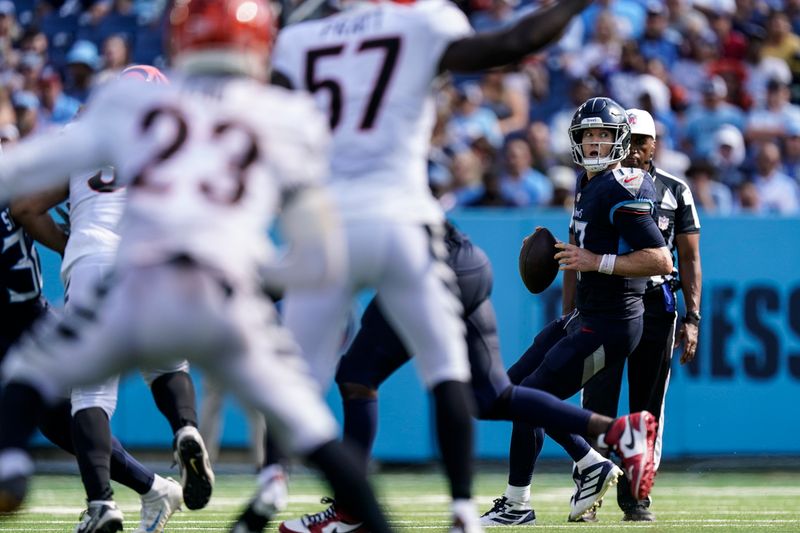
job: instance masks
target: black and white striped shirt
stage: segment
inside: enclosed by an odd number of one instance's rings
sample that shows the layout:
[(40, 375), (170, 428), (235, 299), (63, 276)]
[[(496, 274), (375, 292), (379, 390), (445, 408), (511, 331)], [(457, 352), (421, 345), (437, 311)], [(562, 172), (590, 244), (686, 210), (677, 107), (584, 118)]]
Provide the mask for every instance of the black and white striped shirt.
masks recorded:
[(666, 282), (678, 278), (675, 255), (675, 235), (684, 234), (700, 233), (700, 223), (695, 203), (690, 188), (685, 181), (657, 168), (653, 167), (649, 173), (655, 178), (656, 200), (654, 216), (658, 228), (661, 232), (668, 247), (673, 257), (673, 272), (666, 276), (654, 276), (647, 280), (647, 292), (660, 288)]

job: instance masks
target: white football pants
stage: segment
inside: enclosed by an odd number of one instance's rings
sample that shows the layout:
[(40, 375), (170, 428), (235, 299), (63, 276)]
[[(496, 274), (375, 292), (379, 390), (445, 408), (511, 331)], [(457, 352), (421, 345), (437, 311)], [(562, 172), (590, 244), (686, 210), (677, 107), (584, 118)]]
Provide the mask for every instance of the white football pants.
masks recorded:
[[(69, 271), (65, 305), (65, 312), (69, 313), (81, 308), (86, 309), (95, 309), (97, 305), (97, 291), (100, 284), (111, 272), (113, 265), (114, 255), (102, 255), (82, 257), (73, 264)], [(72, 408), (71, 412), (73, 416), (81, 410), (94, 407), (99, 407), (105, 411), (109, 419), (113, 416), (117, 404), (119, 379), (118, 375), (112, 377), (101, 383), (73, 389), (70, 394)], [(163, 368), (151, 369), (142, 369), (141, 374), (149, 387), (157, 377), (165, 374), (180, 371), (189, 372), (188, 362), (184, 360)]]
[(93, 312), (69, 314), (59, 321), (44, 324), (9, 353), (3, 369), (6, 379), (30, 383), (52, 400), (65, 389), (96, 383), (136, 366), (157, 367), (171, 364), (185, 357), (202, 368), (238, 396), (242, 402), (264, 413), (285, 450), (304, 455), (338, 436), (337, 424), (322, 398), (319, 386), (309, 375), (307, 365), (287, 331), (278, 324), (274, 306), (262, 293), (256, 280), (234, 280), (196, 265), (163, 264), (132, 268), (116, 273), (114, 283)]
[(284, 301), (284, 322), (300, 345), (302, 353), (309, 361), (313, 375), (325, 389), (329, 386), (335, 373), (340, 345), (347, 316), (354, 296), (360, 289), (375, 288), (377, 300), (387, 319), (410, 349), (423, 383), (430, 389), (445, 381), (469, 382), (470, 377), (461, 304), (456, 292), (455, 274), (444, 261), (447, 253), (443, 239), (443, 230), (439, 227), (429, 230), (422, 225), (376, 219), (345, 222), (349, 265), (348, 276), (338, 285), (322, 290), (293, 289), (287, 291)]

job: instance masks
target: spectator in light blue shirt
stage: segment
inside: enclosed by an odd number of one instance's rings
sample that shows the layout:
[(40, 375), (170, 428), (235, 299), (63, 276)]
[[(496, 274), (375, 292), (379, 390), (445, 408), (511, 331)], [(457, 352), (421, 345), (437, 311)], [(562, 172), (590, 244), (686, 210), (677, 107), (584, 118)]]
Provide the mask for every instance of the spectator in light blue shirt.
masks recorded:
[(797, 182), (782, 172), (781, 167), (780, 150), (775, 143), (769, 142), (762, 145), (756, 157), (756, 172), (753, 181), (758, 192), (763, 210), (769, 213), (776, 213), (784, 215), (795, 215), (800, 213), (800, 189)]
[(647, 5), (646, 23), (642, 37), (639, 41), (639, 45), (642, 55), (647, 59), (655, 58), (660, 60), (667, 69), (671, 68), (678, 59), (679, 46), (681, 41), (680, 35), (668, 26), (669, 22), (665, 6), (659, 0), (651, 0)]
[(683, 148), (695, 158), (701, 158), (706, 159), (710, 157), (714, 148), (715, 133), (725, 124), (730, 124), (743, 131), (745, 123), (745, 116), (742, 110), (728, 103), (724, 100), (727, 94), (727, 87), (724, 80), (718, 76), (714, 76), (702, 85), (702, 102), (689, 110), (686, 121), (685, 134), (683, 140)]
[(530, 146), (523, 138), (512, 138), (507, 144), (505, 150), (505, 171), (500, 178), (500, 195), (510, 205), (520, 207), (548, 206), (553, 198), (553, 186), (548, 177), (540, 172), (532, 168), (532, 158)]
[(782, 161), (783, 165), (782, 170), (793, 179), (800, 184), (800, 123), (790, 123), (787, 127), (783, 145)]
[(767, 86), (765, 104), (750, 111), (747, 122), (747, 133), (748, 141), (755, 143), (777, 139), (786, 134), (788, 125), (800, 122), (800, 107), (790, 102), (790, 86), (779, 79), (775, 78), (768, 81)]
[(693, 161), (686, 173), (697, 207), (709, 213), (724, 215), (730, 215), (734, 209), (734, 201), (732, 191), (725, 185), (716, 180), (716, 168), (710, 162), (703, 160)]
[(448, 125), (448, 135), (451, 145), (458, 144), (469, 146), (478, 139), (484, 138), (495, 148), (501, 148), (503, 141), (503, 135), (500, 128), (499, 120), (494, 112), (481, 106), (483, 99), (481, 89), (475, 84), (469, 83), (457, 88), (456, 103), (453, 114)]
[(596, 20), (599, 13), (606, 10), (610, 10), (616, 20), (620, 35), (624, 39), (638, 39), (642, 35), (645, 22), (646, 11), (643, 3), (636, 0), (600, 0), (593, 3), (583, 11), (581, 15), (587, 32), (586, 39), (592, 39), (596, 25)]
[(62, 125), (67, 123), (74, 119), (81, 105), (79, 101), (69, 96), (64, 93), (61, 78), (56, 70), (49, 66), (44, 68), (40, 76), (39, 81), (40, 100), (42, 105), (39, 114), (39, 124), (45, 128), (54, 125)]

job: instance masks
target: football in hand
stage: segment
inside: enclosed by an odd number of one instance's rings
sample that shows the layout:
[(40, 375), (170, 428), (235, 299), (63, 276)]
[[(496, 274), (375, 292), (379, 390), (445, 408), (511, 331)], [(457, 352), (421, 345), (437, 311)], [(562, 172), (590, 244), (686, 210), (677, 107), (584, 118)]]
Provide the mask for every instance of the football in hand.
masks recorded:
[(550, 231), (543, 227), (538, 227), (535, 232), (524, 239), (522, 245), (519, 256), (519, 270), (521, 278), (527, 289), (534, 294), (539, 294), (549, 287), (556, 277), (560, 266), (554, 256), (559, 250), (555, 246), (557, 241)]

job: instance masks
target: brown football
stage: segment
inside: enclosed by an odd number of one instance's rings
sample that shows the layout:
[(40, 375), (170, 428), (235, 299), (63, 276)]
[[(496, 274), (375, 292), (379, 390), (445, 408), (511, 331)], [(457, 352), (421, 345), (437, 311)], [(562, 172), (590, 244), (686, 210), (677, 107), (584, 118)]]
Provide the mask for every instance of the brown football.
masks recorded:
[(550, 231), (543, 227), (538, 227), (535, 232), (524, 239), (522, 245), (519, 256), (519, 270), (521, 278), (527, 289), (534, 294), (539, 294), (549, 287), (557, 276), (559, 269), (558, 261), (553, 256), (559, 251), (555, 246), (557, 241)]

